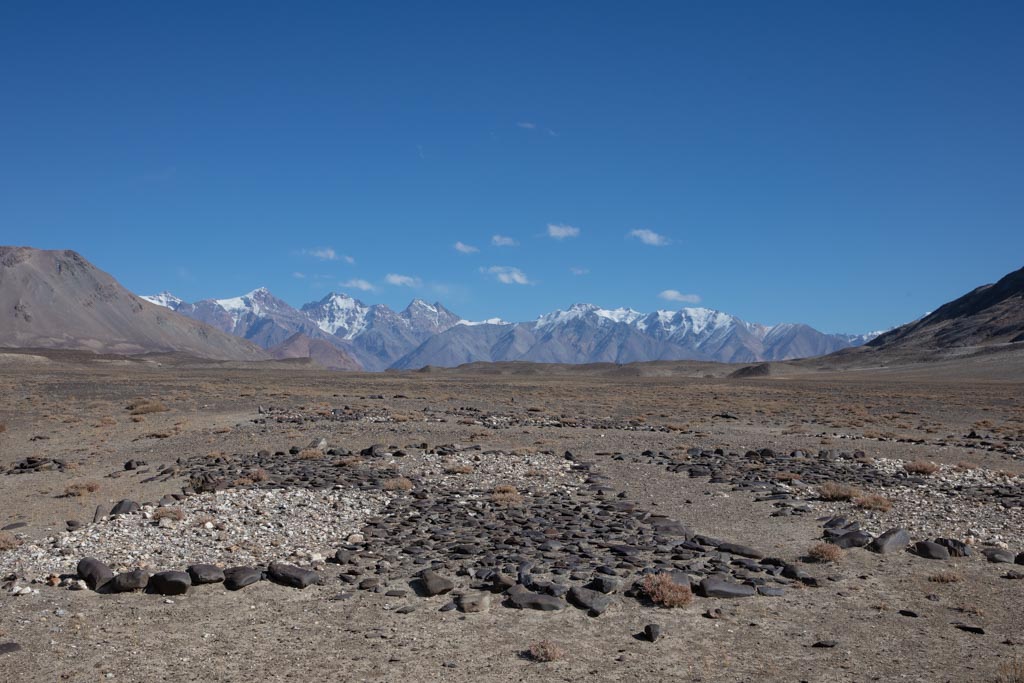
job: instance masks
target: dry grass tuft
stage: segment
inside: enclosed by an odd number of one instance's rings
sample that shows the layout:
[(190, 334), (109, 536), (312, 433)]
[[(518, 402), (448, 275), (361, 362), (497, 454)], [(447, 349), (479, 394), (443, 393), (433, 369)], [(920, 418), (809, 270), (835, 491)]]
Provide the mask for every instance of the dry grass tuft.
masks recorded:
[(849, 501), (862, 496), (863, 494), (860, 490), (853, 486), (834, 482), (826, 482), (818, 487), (819, 496), (824, 500), (829, 501)]
[(773, 478), (778, 481), (789, 481), (798, 480), (800, 477), (800, 475), (794, 472), (782, 471), (774, 474)]
[(456, 474), (469, 474), (474, 471), (474, 467), (468, 464), (446, 463), (443, 467), (443, 471), (447, 474), (451, 475)]
[(904, 463), (904, 468), (909, 474), (924, 475), (931, 475), (939, 471), (941, 467), (937, 464), (926, 460), (919, 459), (911, 462)]
[(809, 548), (807, 552), (808, 557), (815, 562), (824, 563), (836, 562), (842, 558), (844, 554), (843, 549), (833, 544), (821, 542), (814, 545)]
[(336, 467), (353, 467), (363, 463), (363, 458), (359, 456), (344, 456), (332, 462), (332, 465)]
[(6, 424), (4, 423), (0, 423), (0, 433), (2, 433), (6, 432), (7, 428)]
[(498, 485), (492, 490), (490, 498), (492, 502), (500, 504), (515, 505), (520, 505), (523, 501), (522, 495), (520, 494), (515, 486), (507, 485)]
[(954, 571), (945, 570), (929, 576), (928, 579), (930, 582), (947, 584), (948, 583), (957, 583), (962, 581), (962, 576)]
[(1002, 663), (999, 667), (996, 679), (997, 683), (1024, 683), (1024, 659), (1015, 656), (1013, 659)]
[(0, 531), (0, 551), (12, 550), (21, 545), (21, 541), (8, 531)]
[(552, 641), (546, 640), (541, 640), (530, 645), (525, 654), (531, 660), (537, 662), (550, 662), (562, 660), (566, 657), (567, 653), (565, 649)]
[(869, 494), (854, 499), (854, 504), (861, 509), (872, 510), (883, 512), (887, 512), (892, 509), (893, 505), (892, 501), (881, 495), (875, 494)]
[(83, 496), (87, 493), (96, 493), (100, 488), (100, 484), (91, 480), (90, 482), (82, 482), (70, 484), (65, 487), (64, 494), (67, 497), (79, 497)]
[(693, 596), (690, 586), (676, 583), (670, 574), (666, 573), (658, 574), (649, 574), (644, 577), (642, 584), (643, 591), (655, 604), (669, 608), (681, 607), (691, 603)]
[(255, 482), (261, 482), (269, 480), (269, 473), (265, 469), (261, 468), (257, 468), (249, 473), (248, 478)]
[(182, 521), (185, 515), (182, 509), (178, 507), (160, 507), (153, 514), (152, 519), (156, 521), (167, 518), (176, 521)]
[(141, 415), (159, 412), (166, 412), (169, 410), (161, 401), (141, 400), (126, 406), (131, 415)]
[(411, 491), (414, 487), (413, 482), (405, 477), (396, 477), (387, 479), (382, 482), (382, 488), (387, 491)]
[(325, 453), (317, 449), (304, 449), (298, 455), (299, 460), (316, 460), (324, 458)]
[(968, 461), (960, 461), (954, 465), (953, 469), (958, 472), (971, 471), (980, 468), (980, 465), (976, 463)]

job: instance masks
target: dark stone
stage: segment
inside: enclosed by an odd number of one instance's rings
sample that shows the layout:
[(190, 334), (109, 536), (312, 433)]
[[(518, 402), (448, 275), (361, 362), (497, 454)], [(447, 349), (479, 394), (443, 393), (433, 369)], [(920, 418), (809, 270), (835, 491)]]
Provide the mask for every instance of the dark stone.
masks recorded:
[(953, 625), (960, 630), (973, 634), (984, 635), (985, 633), (984, 629), (981, 627), (966, 624), (962, 623), (954, 623)]
[(704, 597), (731, 598), (749, 597), (756, 595), (756, 590), (753, 586), (745, 584), (740, 584), (716, 577), (708, 577), (701, 581), (699, 588), (701, 593)]
[(894, 528), (885, 532), (873, 540), (867, 548), (873, 552), (883, 554), (887, 554), (904, 550), (910, 543), (911, 539), (909, 534), (905, 529), (899, 528)]
[(662, 629), (660, 625), (656, 624), (649, 624), (644, 627), (644, 634), (648, 641), (653, 643), (658, 641), (662, 635)]
[(838, 547), (845, 549), (864, 547), (868, 545), (873, 539), (870, 534), (862, 530), (854, 530), (843, 534), (829, 541)]
[(621, 588), (621, 582), (618, 578), (602, 575), (594, 578), (587, 587), (589, 588), (607, 594), (613, 593)]
[(208, 564), (197, 564), (189, 566), (187, 570), (193, 585), (199, 585), (224, 582), (225, 578), (225, 572), (221, 568)]
[(758, 585), (757, 590), (758, 594), (767, 597), (781, 597), (785, 595), (785, 589), (780, 586), (776, 586)]
[(961, 541), (947, 538), (936, 538), (935, 542), (947, 548), (951, 557), (964, 557), (971, 556), (972, 554), (971, 548)]
[(244, 566), (239, 566), (224, 570), (224, 586), (229, 590), (237, 590), (262, 580), (262, 572), (252, 567)]
[(552, 596), (533, 592), (522, 586), (517, 584), (508, 590), (507, 594), (513, 605), (521, 609), (534, 609), (544, 611), (557, 611), (563, 609), (567, 605), (564, 601)]
[(295, 588), (302, 589), (320, 582), (322, 577), (319, 572), (303, 569), (294, 565), (278, 562), (274, 562), (269, 565), (268, 570), (268, 575), (271, 581), (283, 585)]
[(920, 615), (916, 612), (911, 610), (903, 609), (904, 610), (899, 610), (898, 614), (907, 617), (916, 618)]
[(1022, 553), (1017, 554), (1015, 558), (1015, 564), (1022, 565), (1024, 565), (1024, 552), (1020, 552)]
[(838, 641), (832, 640), (824, 640), (822, 641), (818, 641), (813, 644), (812, 647), (817, 648), (833, 648), (838, 645)]
[(1011, 551), (998, 548), (989, 548), (982, 551), (989, 562), (996, 563), (1014, 563), (1015, 557)]
[(168, 596), (185, 594), (191, 585), (191, 580), (189, 576), (186, 572), (176, 571), (165, 571), (154, 574), (149, 580), (147, 591), (151, 593)]
[(137, 569), (132, 571), (119, 574), (102, 586), (99, 590), (106, 593), (122, 593), (145, 589), (149, 581), (149, 575), (145, 570)]
[(724, 552), (745, 557), (756, 559), (760, 559), (764, 557), (763, 554), (747, 546), (733, 543), (722, 543), (717, 548), (720, 552)]
[(914, 553), (923, 558), (937, 560), (946, 560), (950, 559), (950, 554), (948, 548), (935, 542), (927, 541), (919, 541), (914, 546)]
[(444, 577), (433, 570), (427, 569), (420, 574), (420, 580), (423, 591), (427, 596), (434, 596), (450, 592), (454, 588), (454, 584), (451, 580)]
[(0, 655), (11, 654), (22, 650), (22, 647), (18, 643), (14, 642), (7, 642), (3, 643), (0, 643)]
[(123, 499), (116, 504), (111, 511), (109, 515), (115, 515), (130, 514), (138, 511), (141, 508), (137, 502), (127, 499)]
[(90, 589), (95, 590), (115, 577), (113, 571), (105, 564), (94, 558), (84, 558), (77, 564), (77, 573), (79, 577), (84, 580)]
[(574, 586), (569, 591), (569, 601), (578, 607), (587, 610), (589, 615), (593, 617), (601, 616), (610, 606), (612, 602), (612, 598), (606, 594), (586, 588)]

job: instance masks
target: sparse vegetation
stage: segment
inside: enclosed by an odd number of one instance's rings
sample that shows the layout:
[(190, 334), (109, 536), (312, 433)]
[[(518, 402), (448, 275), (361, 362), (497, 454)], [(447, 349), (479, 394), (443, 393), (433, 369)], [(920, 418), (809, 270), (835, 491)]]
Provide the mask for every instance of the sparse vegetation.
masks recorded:
[(940, 466), (937, 464), (926, 460), (918, 459), (904, 464), (904, 469), (911, 474), (928, 476), (940, 471)]
[(861, 491), (855, 487), (848, 485), (835, 482), (826, 482), (818, 487), (819, 496), (824, 500), (829, 501), (850, 501), (863, 495)]
[(960, 461), (954, 465), (953, 469), (960, 472), (967, 471), (971, 471), (980, 468), (980, 465), (976, 463), (968, 461)]
[(833, 544), (822, 542), (814, 545), (809, 548), (807, 552), (808, 557), (815, 562), (824, 563), (830, 563), (838, 561), (843, 557), (844, 553), (843, 549)]
[(174, 521), (182, 521), (184, 518), (184, 511), (178, 507), (159, 507), (153, 514), (152, 518), (154, 521), (158, 521), (162, 519), (170, 519)]
[(261, 482), (269, 480), (269, 473), (265, 469), (261, 468), (257, 468), (249, 473), (248, 478), (255, 482)]
[(474, 472), (474, 467), (468, 464), (450, 463), (446, 463), (443, 467), (443, 471), (447, 474), (451, 475), (454, 474), (468, 474)]
[(128, 405), (127, 407), (131, 415), (141, 415), (160, 412), (166, 412), (169, 410), (162, 402), (153, 400), (141, 400)]
[(531, 660), (537, 662), (551, 662), (561, 660), (566, 657), (566, 650), (562, 647), (548, 640), (541, 640), (530, 645), (525, 654)]
[(491, 493), (491, 501), (498, 504), (515, 505), (520, 505), (523, 501), (522, 496), (515, 486), (507, 485), (501, 485), (494, 487)]
[(680, 584), (675, 582), (671, 574), (667, 573), (660, 573), (656, 574), (649, 574), (644, 577), (642, 584), (643, 591), (654, 604), (668, 608), (682, 607), (690, 603), (693, 598), (692, 590), (688, 584)]
[(21, 541), (8, 531), (0, 531), (0, 551), (5, 551), (14, 549), (21, 545)]
[(316, 460), (324, 458), (324, 452), (317, 449), (305, 449), (299, 452), (298, 457), (301, 460)]
[(962, 576), (955, 572), (948, 570), (944, 570), (931, 575), (927, 578), (930, 582), (947, 584), (948, 583), (957, 583), (962, 580)]
[(997, 683), (1024, 683), (1024, 660), (1019, 657), (1014, 657), (1013, 659), (1002, 663), (999, 667), (996, 679)]
[(892, 509), (893, 503), (887, 498), (878, 494), (869, 494), (855, 498), (853, 502), (858, 507), (862, 509), (878, 511), (883, 512), (887, 512)]
[(81, 497), (88, 493), (95, 493), (100, 489), (100, 485), (98, 482), (91, 481), (85, 482), (72, 483), (65, 487), (64, 494), (67, 497)]
[(413, 482), (405, 477), (396, 477), (387, 479), (382, 482), (382, 488), (387, 491), (411, 491), (414, 487)]
[(7, 431), (7, 427), (5, 423), (0, 423), (0, 434), (1, 434)]

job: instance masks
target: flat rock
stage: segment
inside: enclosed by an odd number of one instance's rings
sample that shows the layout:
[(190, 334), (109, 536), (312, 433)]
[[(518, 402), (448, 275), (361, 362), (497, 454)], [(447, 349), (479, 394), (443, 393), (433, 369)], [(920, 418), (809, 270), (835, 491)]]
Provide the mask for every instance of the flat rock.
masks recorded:
[(269, 565), (268, 570), (268, 576), (272, 582), (295, 588), (302, 589), (320, 582), (322, 576), (319, 572), (308, 570), (289, 564), (278, 562), (274, 562)]
[(113, 593), (122, 593), (145, 589), (148, 584), (150, 576), (147, 572), (141, 569), (137, 569), (132, 571), (119, 574), (99, 588), (100, 592)]
[(909, 533), (905, 529), (899, 528), (892, 528), (882, 534), (876, 538), (868, 545), (868, 549), (874, 552), (882, 554), (888, 554), (902, 551), (910, 544), (911, 540)]
[(588, 614), (593, 617), (601, 616), (610, 606), (612, 602), (612, 598), (604, 593), (586, 588), (574, 586), (569, 591), (569, 601), (578, 607), (587, 610)]
[(871, 543), (873, 538), (870, 534), (862, 530), (854, 530), (843, 534), (829, 541), (838, 547), (845, 549), (864, 547)]
[(215, 583), (222, 583), (225, 579), (225, 572), (221, 568), (208, 564), (198, 564), (189, 566), (187, 570), (193, 585), (199, 585)]
[(989, 548), (982, 551), (989, 562), (996, 563), (1014, 563), (1015, 557), (1011, 551), (999, 548)]
[(127, 499), (123, 499), (114, 506), (110, 513), (112, 515), (130, 514), (139, 511), (140, 507), (137, 502)]
[(757, 593), (753, 585), (741, 584), (715, 577), (709, 577), (702, 580), (699, 587), (702, 596), (712, 598), (736, 598), (753, 596)]
[(567, 603), (560, 599), (552, 596), (533, 592), (521, 585), (517, 584), (508, 590), (507, 594), (513, 605), (521, 609), (533, 609), (543, 611), (556, 611), (564, 609)]
[(444, 577), (433, 570), (427, 569), (420, 574), (421, 585), (427, 596), (434, 596), (450, 592), (454, 588), (454, 584), (451, 580)]
[(475, 592), (459, 596), (457, 602), (457, 606), (462, 612), (469, 613), (474, 613), (485, 612), (489, 610), (491, 605), (491, 596), (489, 593)]
[(252, 567), (244, 566), (239, 566), (224, 570), (224, 586), (229, 590), (237, 590), (262, 580), (262, 572)]
[(150, 577), (148, 582), (147, 591), (151, 593), (168, 596), (181, 595), (186, 593), (191, 585), (191, 580), (189, 576), (186, 572), (178, 571), (165, 571), (156, 573)]
[(22, 646), (15, 642), (5, 642), (0, 644), (0, 655), (11, 654), (22, 650)]
[(920, 557), (928, 559), (939, 560), (946, 560), (950, 559), (950, 553), (948, 548), (943, 545), (930, 541), (919, 541), (914, 546), (914, 553)]
[(77, 566), (77, 572), (79, 577), (84, 580), (90, 589), (95, 590), (115, 577), (110, 567), (96, 559), (87, 557), (80, 560)]

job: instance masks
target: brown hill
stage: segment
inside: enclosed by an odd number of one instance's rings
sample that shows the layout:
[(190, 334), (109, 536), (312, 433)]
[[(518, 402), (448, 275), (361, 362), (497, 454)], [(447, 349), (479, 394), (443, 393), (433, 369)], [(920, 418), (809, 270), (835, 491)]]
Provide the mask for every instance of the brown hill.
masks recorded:
[(313, 339), (303, 333), (296, 333), (281, 343), (269, 349), (269, 353), (276, 359), (308, 358), (325, 368), (337, 370), (360, 371), (364, 368), (350, 355), (326, 341), (321, 339)]
[(145, 301), (129, 292), (108, 274), (98, 269), (77, 253), (69, 250), (47, 251), (24, 247), (0, 246), (0, 347), (28, 348), (78, 349), (102, 353), (130, 354), (175, 351), (203, 358), (226, 360), (259, 360), (267, 358), (267, 354), (253, 344)]

